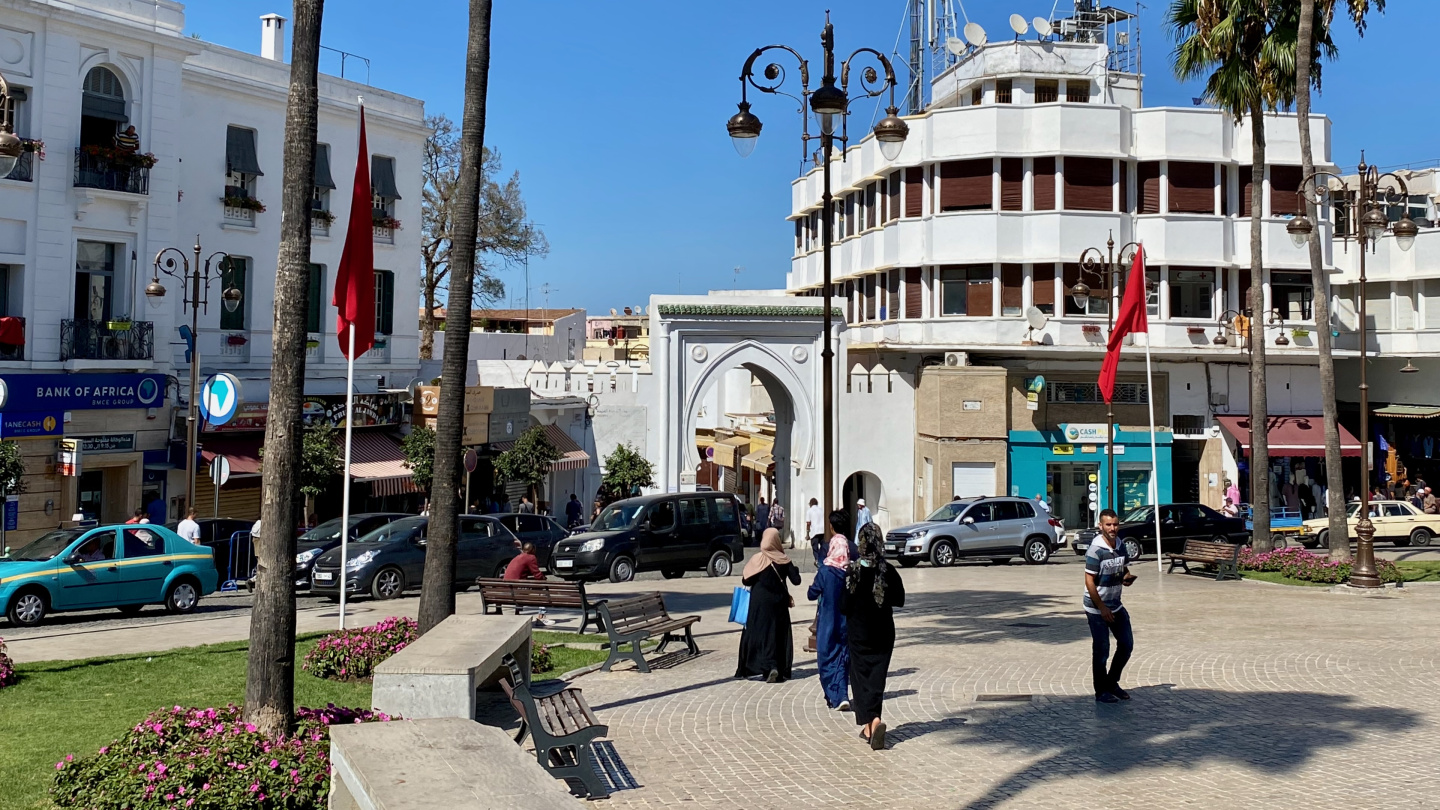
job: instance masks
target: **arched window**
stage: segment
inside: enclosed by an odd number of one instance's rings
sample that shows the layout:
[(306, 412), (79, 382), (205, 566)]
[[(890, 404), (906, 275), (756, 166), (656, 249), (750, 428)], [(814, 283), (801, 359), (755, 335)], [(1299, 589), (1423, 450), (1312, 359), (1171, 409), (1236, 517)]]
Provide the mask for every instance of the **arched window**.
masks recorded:
[(119, 128), (128, 122), (124, 89), (117, 75), (106, 67), (94, 67), (87, 73), (83, 85), (81, 131), (81, 146), (90, 145), (108, 147), (114, 146), (115, 136)]

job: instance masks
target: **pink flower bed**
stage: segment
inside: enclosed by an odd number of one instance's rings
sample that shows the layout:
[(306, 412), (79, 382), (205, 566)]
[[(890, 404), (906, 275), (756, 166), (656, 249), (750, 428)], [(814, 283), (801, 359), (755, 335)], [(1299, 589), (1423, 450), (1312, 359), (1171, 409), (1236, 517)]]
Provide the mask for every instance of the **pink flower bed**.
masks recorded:
[(18, 675), (14, 667), (13, 662), (8, 655), (6, 646), (2, 637), (0, 639), (0, 688), (11, 686), (19, 680)]
[(298, 709), (295, 734), (272, 739), (243, 721), (241, 707), (233, 705), (218, 709), (176, 707), (152, 713), (126, 735), (99, 750), (95, 756), (79, 758), (69, 755), (57, 764), (52, 796), (57, 807), (103, 810), (321, 810), (327, 803), (330, 781), (328, 726), (336, 724), (390, 720), (389, 716), (367, 710), (331, 706), (321, 709)]
[(407, 617), (389, 617), (372, 626), (338, 631), (325, 636), (304, 656), (303, 669), (318, 677), (336, 680), (361, 680), (370, 678), (376, 666), (418, 638), (418, 626), (415, 620)]
[[(1263, 553), (1255, 553), (1249, 547), (1242, 549), (1239, 559), (1239, 568), (1243, 571), (1278, 572), (1287, 577), (1317, 583), (1344, 583), (1350, 578), (1352, 562), (1333, 562), (1324, 556), (1310, 553), (1300, 548), (1286, 548)], [(1385, 560), (1376, 560), (1376, 566), (1382, 582), (1400, 582), (1404, 578), (1392, 562)]]

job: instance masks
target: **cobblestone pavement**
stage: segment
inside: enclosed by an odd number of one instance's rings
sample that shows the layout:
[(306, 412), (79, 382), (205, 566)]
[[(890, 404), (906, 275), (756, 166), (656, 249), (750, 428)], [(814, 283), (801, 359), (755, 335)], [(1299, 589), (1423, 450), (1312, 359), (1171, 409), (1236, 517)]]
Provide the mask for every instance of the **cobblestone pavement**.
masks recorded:
[[(702, 657), (667, 661), (648, 676), (627, 668), (577, 679), (637, 784), (596, 807), (832, 808), (862, 802), (882, 808), (1440, 808), (1440, 745), (1435, 618), (1440, 610), (1440, 586), (1413, 586), (1390, 598), (1370, 598), (1306, 588), (1157, 575), (1152, 561), (1125, 597), (1134, 619), (1137, 651), (1123, 681), (1135, 699), (1119, 706), (1095, 705), (1089, 683), (1089, 636), (1079, 604), (1081, 570), (1075, 565), (921, 568), (903, 572), (911, 601), (897, 616), (899, 635), (885, 707), (890, 749), (874, 753), (858, 739), (852, 715), (826, 711), (811, 656), (798, 652), (811, 614), (803, 599), (793, 614), (797, 647), (795, 680), (777, 685), (733, 680), (739, 628), (724, 623), (731, 589), (738, 580), (691, 578), (663, 583), (672, 612), (701, 612)], [(637, 592), (654, 583), (596, 586), (597, 595)]]

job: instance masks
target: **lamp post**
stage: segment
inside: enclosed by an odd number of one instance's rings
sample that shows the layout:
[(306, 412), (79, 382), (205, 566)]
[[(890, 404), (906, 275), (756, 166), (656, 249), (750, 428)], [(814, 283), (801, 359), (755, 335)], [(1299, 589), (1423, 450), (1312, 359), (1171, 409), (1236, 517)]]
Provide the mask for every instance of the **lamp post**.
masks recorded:
[(0, 76), (0, 179), (8, 176), (13, 170), (21, 155), (23, 148), (21, 141), (14, 133), (10, 114), (9, 93), (9, 87), (2, 74)]
[[(1120, 247), (1117, 253), (1112, 230), (1107, 239), (1105, 253), (1093, 246), (1082, 252), (1079, 261), (1080, 277), (1068, 293), (1082, 312), (1086, 310), (1092, 290), (1083, 280), (1087, 276), (1096, 279), (1107, 294), (1107, 340), (1114, 327), (1115, 293), (1120, 289), (1120, 277), (1125, 265), (1132, 262), (1140, 244), (1133, 241)], [(1107, 422), (1106, 477), (1107, 501), (1109, 508), (1118, 510), (1119, 500), (1117, 489), (1118, 477), (1114, 461), (1115, 424), (1113, 404), (1107, 402)], [(1152, 471), (1152, 475), (1158, 475), (1158, 471)]]
[[(187, 480), (186, 509), (194, 508), (197, 466), (196, 453), (197, 449), (200, 346), (198, 331), (198, 318), (202, 309), (208, 311), (208, 295), (210, 283), (221, 279), (229, 266), (229, 255), (219, 250), (202, 261), (198, 234), (193, 250), (193, 260), (177, 247), (167, 247), (158, 252), (153, 263), (154, 271), (151, 282), (145, 288), (148, 304), (157, 311), (162, 305), (168, 290), (160, 283), (159, 274), (163, 273), (182, 282), (183, 306), (189, 307), (191, 318), (190, 394), (187, 409)], [(235, 312), (242, 299), (241, 291), (232, 286), (222, 292), (223, 305), (228, 312)]]
[[(1345, 241), (1355, 240), (1359, 247), (1358, 305), (1360, 357), (1360, 431), (1362, 479), (1359, 519), (1355, 529), (1357, 540), (1356, 558), (1349, 581), (1350, 585), (1363, 588), (1379, 588), (1382, 584), (1375, 565), (1373, 542), (1375, 528), (1370, 518), (1369, 398), (1367, 376), (1368, 350), (1366, 300), (1366, 256), (1387, 232), (1392, 233), (1401, 251), (1409, 251), (1419, 231), (1404, 205), (1401, 220), (1392, 225), (1382, 208), (1408, 202), (1408, 187), (1403, 179), (1394, 173), (1380, 173), (1375, 165), (1366, 165), (1363, 150), (1356, 180), (1353, 184), (1332, 172), (1318, 171), (1305, 178), (1298, 189), (1301, 197), (1319, 208), (1336, 190), (1354, 198), (1354, 204), (1343, 233), (1336, 234)], [(1303, 212), (1286, 226), (1296, 247), (1304, 246), (1313, 235), (1315, 226)], [(1324, 185), (1315, 182), (1321, 177), (1327, 179)]]
[[(835, 142), (848, 143), (848, 116), (853, 102), (890, 93), (885, 117), (872, 128), (884, 160), (895, 161), (910, 131), (894, 104), (895, 74), (891, 63), (882, 53), (866, 46), (855, 50), (841, 64), (838, 87), (835, 72), (834, 33), (828, 14), (821, 38), (824, 66), (820, 87), (810, 90), (808, 62), (795, 50), (785, 45), (769, 45), (755, 50), (746, 60), (739, 77), (743, 93), (738, 112), (727, 121), (727, 129), (741, 158), (752, 153), (761, 131), (761, 122), (750, 110), (747, 94), (749, 86), (765, 93), (785, 95), (799, 102), (802, 124), (802, 156), (812, 140), (819, 139), (823, 179), (822, 204), (822, 269), (824, 345), (822, 351), (822, 460), (824, 484), (823, 504), (826, 524), (834, 503), (834, 429), (833, 420), (834, 353), (832, 345), (832, 225), (831, 160)], [(763, 68), (763, 82), (754, 73), (754, 65), (765, 52), (778, 49), (787, 52), (799, 63), (800, 97), (780, 90), (787, 77), (783, 67), (773, 62)], [(854, 97), (848, 93), (851, 67), (860, 58), (876, 61), (884, 73), (883, 81), (875, 65), (863, 65)], [(811, 135), (805, 111), (807, 104), (817, 123), (820, 133)], [(838, 117), (841, 131), (835, 131)]]

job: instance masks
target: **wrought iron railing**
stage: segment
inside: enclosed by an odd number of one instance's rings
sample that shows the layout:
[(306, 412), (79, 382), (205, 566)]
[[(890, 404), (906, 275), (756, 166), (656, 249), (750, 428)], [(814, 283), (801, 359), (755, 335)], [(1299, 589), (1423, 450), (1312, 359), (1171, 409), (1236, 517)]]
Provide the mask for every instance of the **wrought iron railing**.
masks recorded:
[(34, 153), (26, 151), (21, 153), (15, 166), (9, 174), (0, 179), (4, 179), (25, 182), (29, 182), (33, 181), (34, 171)]
[(61, 320), (61, 360), (81, 359), (94, 360), (153, 360), (154, 342), (154, 322), (140, 321), (119, 322), (113, 321)]
[(132, 165), (120, 160), (115, 160), (107, 156), (88, 153), (82, 147), (75, 150), (75, 169), (74, 186), (78, 188), (90, 188), (138, 194), (148, 194), (149, 168), (142, 165)]

